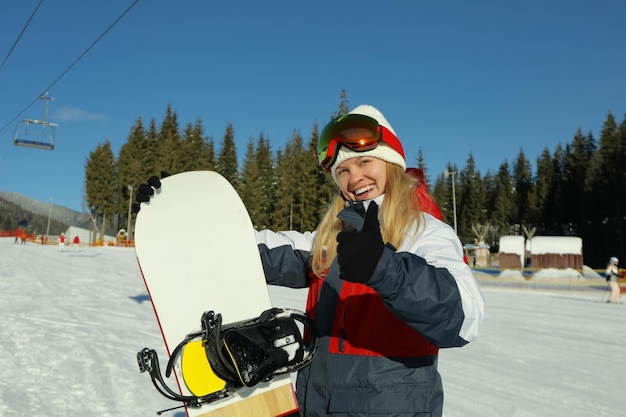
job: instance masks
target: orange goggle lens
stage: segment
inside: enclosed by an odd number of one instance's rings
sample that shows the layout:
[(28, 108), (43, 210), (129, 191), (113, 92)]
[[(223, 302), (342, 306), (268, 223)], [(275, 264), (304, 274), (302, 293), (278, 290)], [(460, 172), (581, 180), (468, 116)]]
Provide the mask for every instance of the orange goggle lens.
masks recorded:
[(319, 137), (317, 148), (319, 164), (326, 169), (330, 169), (336, 159), (340, 147), (345, 146), (353, 151), (362, 152), (374, 149), (382, 141), (381, 134), (381, 130), (378, 121), (368, 116), (357, 114), (346, 114), (335, 119), (326, 126)]

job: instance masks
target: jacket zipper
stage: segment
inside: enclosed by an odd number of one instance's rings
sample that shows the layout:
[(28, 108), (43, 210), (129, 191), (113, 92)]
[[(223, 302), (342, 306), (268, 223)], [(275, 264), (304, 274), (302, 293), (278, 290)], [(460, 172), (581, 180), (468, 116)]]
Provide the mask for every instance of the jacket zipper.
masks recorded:
[(352, 295), (354, 290), (354, 285), (348, 283), (344, 283), (344, 285), (349, 285), (349, 288), (347, 294), (345, 305), (342, 312), (341, 323), (339, 334), (339, 343), (338, 348), (339, 352), (344, 352), (345, 344), (344, 345), (346, 333), (345, 326), (346, 321), (347, 313)]

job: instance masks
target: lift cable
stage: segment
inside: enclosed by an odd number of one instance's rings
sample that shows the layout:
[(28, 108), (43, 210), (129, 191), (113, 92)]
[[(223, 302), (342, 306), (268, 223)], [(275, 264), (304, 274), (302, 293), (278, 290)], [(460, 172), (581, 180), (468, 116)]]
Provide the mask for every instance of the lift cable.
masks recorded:
[(33, 18), (43, 1), (44, 0), (40, 0), (39, 2), (32, 13), (30, 17), (22, 29), (20, 33), (9, 51), (3, 61), (0, 65), (0, 69), (4, 66), (10, 56), (20, 40), (25, 31), (29, 25)]
[[(104, 32), (103, 32), (72, 64), (70, 64), (48, 87), (43, 91), (45, 92), (49, 91), (70, 69), (82, 59), (84, 55), (102, 39), (139, 1), (140, 0), (135, 0)], [(19, 113), (8, 122), (0, 128), (0, 133), (10, 125), (39, 100), (42, 95), (48, 93), (41, 93), (29, 104)]]

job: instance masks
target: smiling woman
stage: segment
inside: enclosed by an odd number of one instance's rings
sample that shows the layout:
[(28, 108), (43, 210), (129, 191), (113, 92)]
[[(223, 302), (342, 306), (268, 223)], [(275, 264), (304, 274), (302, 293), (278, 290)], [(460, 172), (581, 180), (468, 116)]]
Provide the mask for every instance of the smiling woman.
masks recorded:
[(420, 180), (406, 166), (403, 147), (390, 124), (380, 111), (369, 105), (362, 105), (330, 122), (319, 137), (318, 161), (333, 177), (342, 192), (331, 204), (314, 233), (258, 231), (257, 240), (268, 283), (294, 288), (309, 287), (306, 312), (314, 319), (320, 338), (320, 348), (315, 359), (298, 374), (296, 390), (303, 416), (360, 415), (442, 416), (443, 388), (437, 368), (439, 348), (463, 346), (476, 338), (484, 316), (483, 298), (471, 271), (464, 261), (460, 242), (452, 228), (421, 208)]

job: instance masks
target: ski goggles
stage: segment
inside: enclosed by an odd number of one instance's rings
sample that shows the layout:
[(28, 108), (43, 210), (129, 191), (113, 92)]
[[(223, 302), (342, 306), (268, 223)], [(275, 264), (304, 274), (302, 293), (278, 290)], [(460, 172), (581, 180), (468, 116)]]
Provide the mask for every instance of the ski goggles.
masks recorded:
[(337, 118), (329, 123), (324, 129), (320, 135), (318, 142), (317, 149), (319, 164), (329, 171), (336, 160), (340, 147), (344, 146), (353, 151), (359, 152), (363, 152), (371, 150), (377, 147), (381, 142), (385, 142), (393, 148), (399, 145), (399, 141), (395, 135), (388, 129), (380, 125), (376, 119), (365, 115), (355, 114), (347, 114)]

